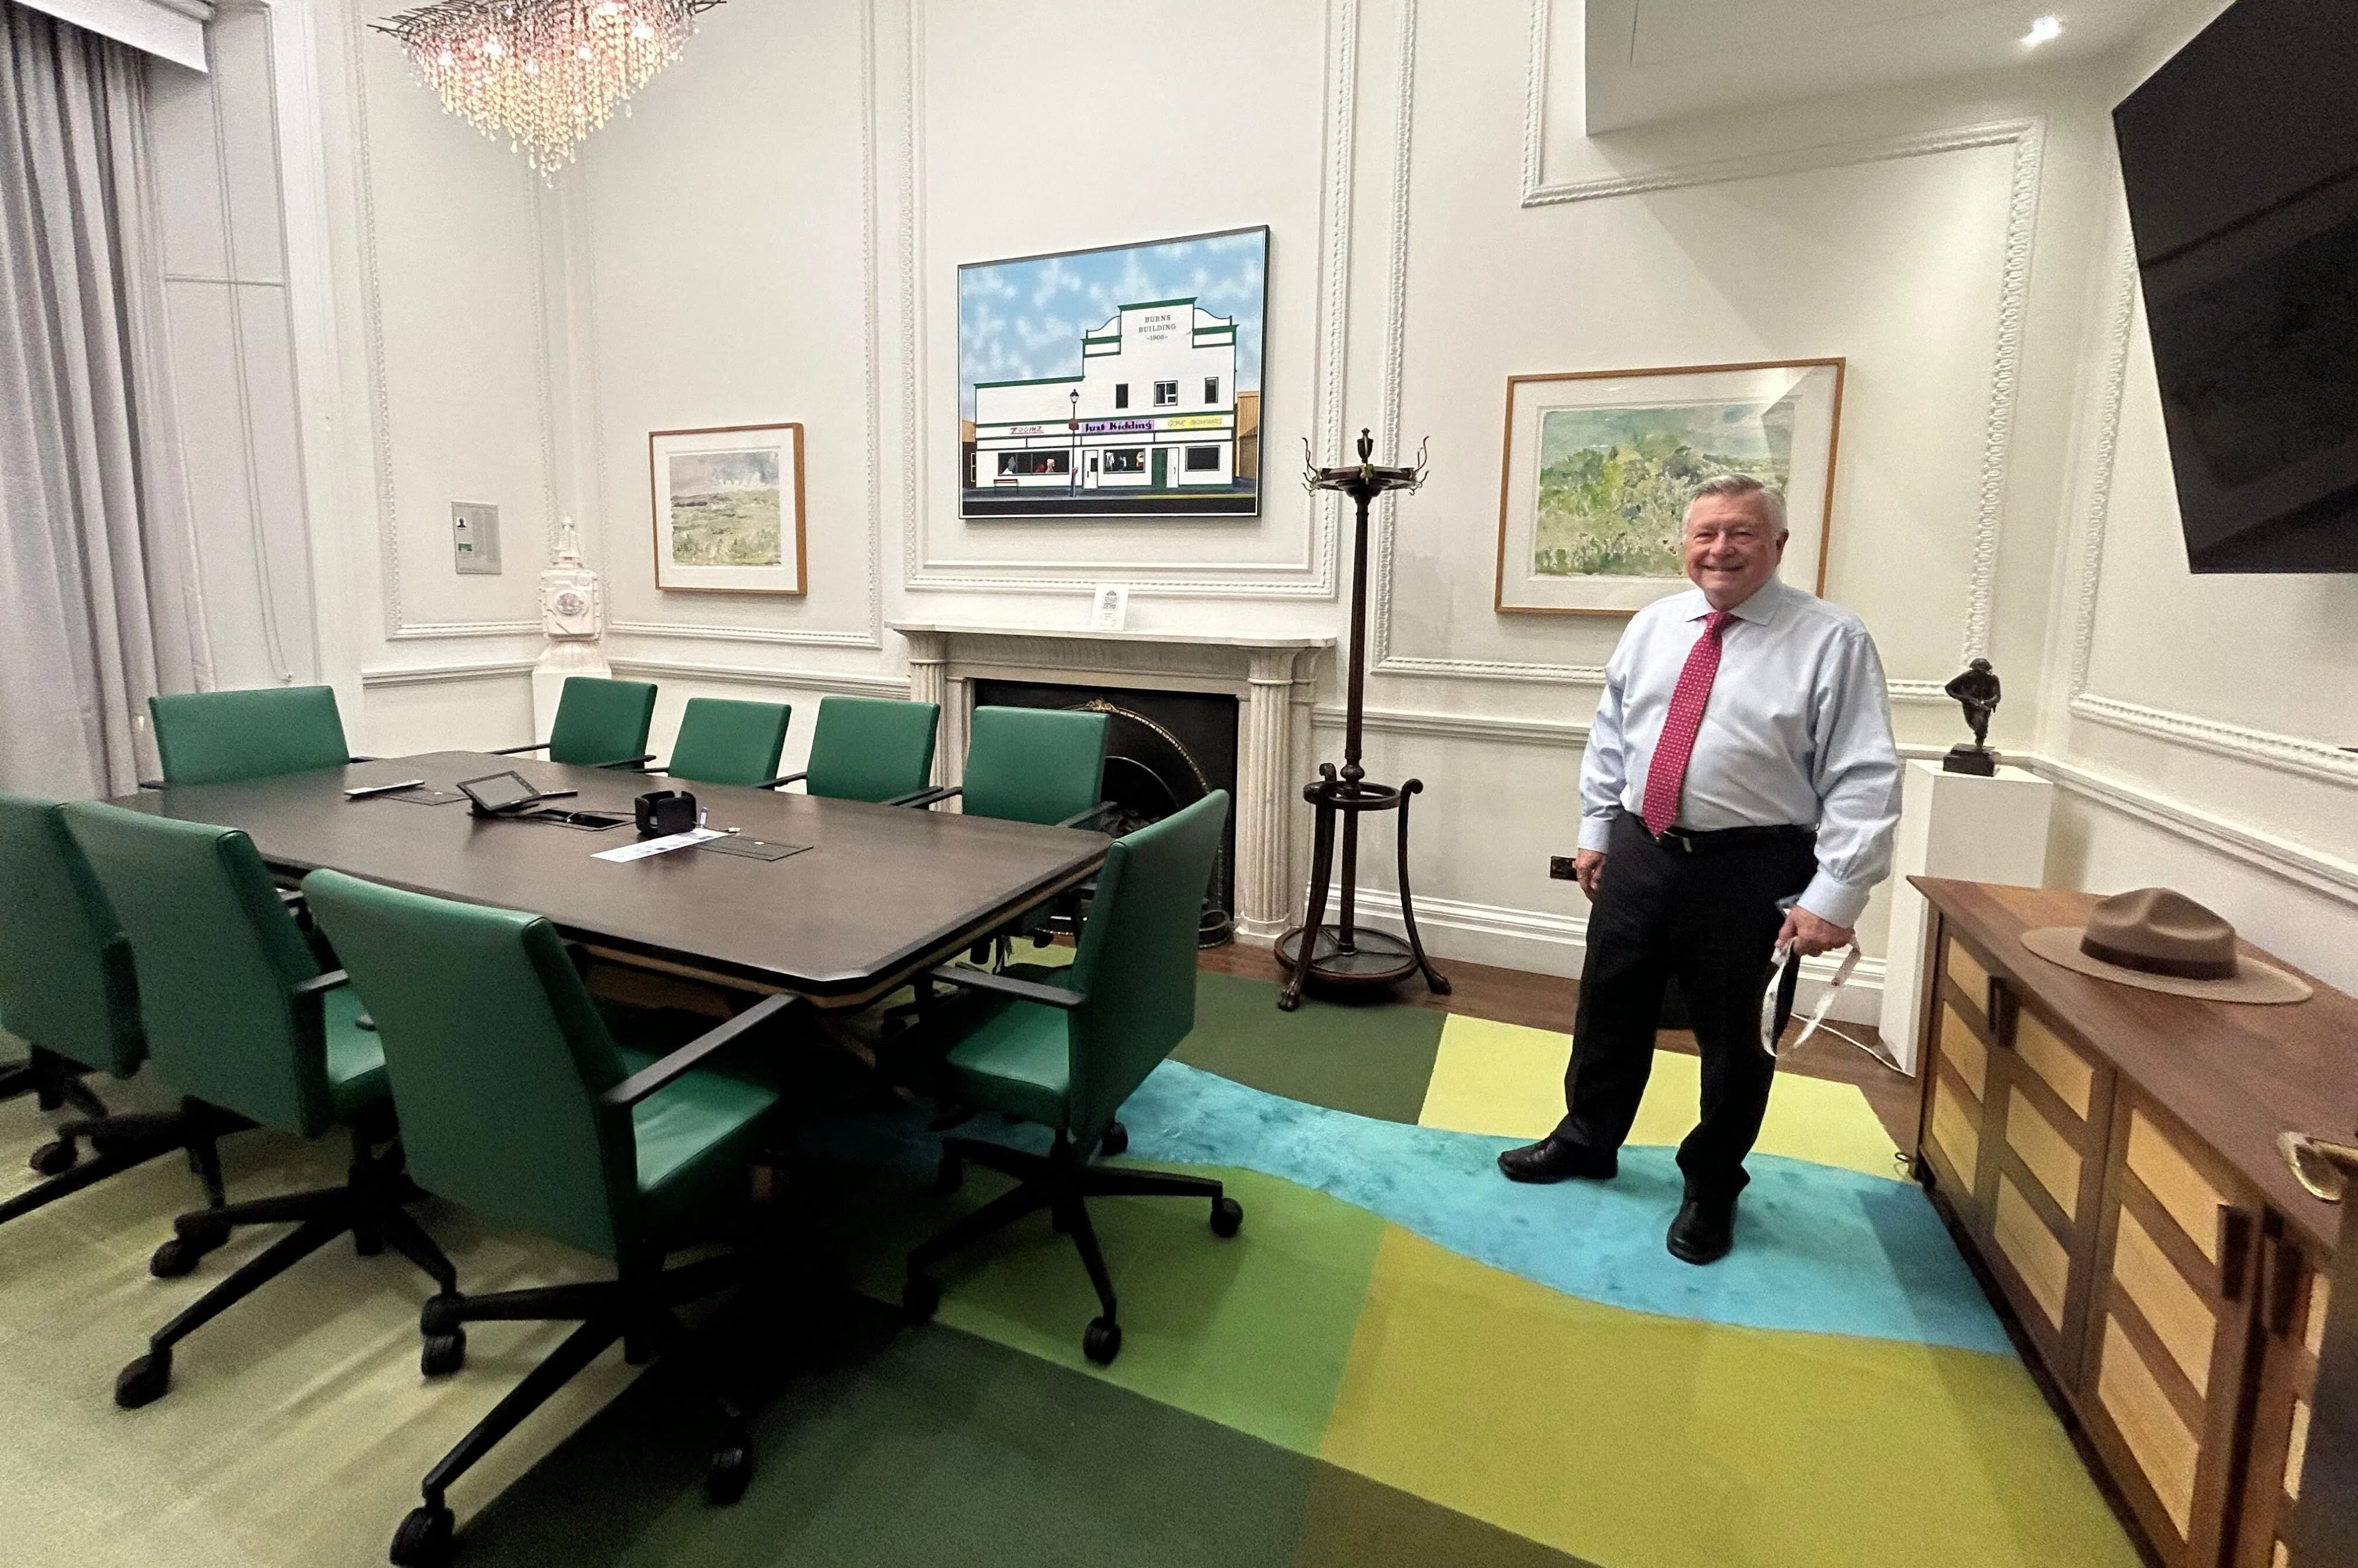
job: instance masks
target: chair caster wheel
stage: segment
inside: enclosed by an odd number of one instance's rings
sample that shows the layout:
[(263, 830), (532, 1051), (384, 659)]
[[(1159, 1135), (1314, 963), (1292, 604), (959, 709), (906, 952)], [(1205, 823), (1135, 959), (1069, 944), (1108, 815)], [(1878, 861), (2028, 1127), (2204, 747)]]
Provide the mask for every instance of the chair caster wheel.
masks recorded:
[(1118, 1120), (1107, 1126), (1098, 1141), (1099, 1153), (1109, 1158), (1122, 1155), (1129, 1148), (1130, 1139), (1126, 1127)]
[(1225, 1238), (1234, 1237), (1240, 1227), (1244, 1216), (1241, 1205), (1233, 1198), (1223, 1196), (1214, 1201), (1210, 1217), (1210, 1227), (1216, 1236)]
[(127, 1410), (141, 1408), (162, 1397), (169, 1386), (172, 1361), (170, 1349), (156, 1349), (128, 1364), (118, 1376), (114, 1396), (118, 1407)]
[(715, 1505), (725, 1506), (735, 1503), (742, 1497), (750, 1482), (752, 1468), (749, 1448), (741, 1444), (734, 1444), (718, 1450), (711, 1455), (706, 1477), (707, 1498)]
[(397, 1529), (389, 1551), (389, 1561), (398, 1568), (437, 1568), (450, 1557), (455, 1519), (449, 1508), (427, 1504), (411, 1511)]
[(177, 1278), (189, 1273), (209, 1252), (219, 1248), (228, 1240), (228, 1227), (211, 1222), (210, 1217), (202, 1215), (175, 1220), (175, 1236), (159, 1246), (151, 1256), (149, 1272), (158, 1278)]
[(944, 1195), (954, 1194), (962, 1186), (965, 1171), (965, 1162), (956, 1153), (945, 1152), (936, 1169), (935, 1184), (936, 1192)]
[(59, 1175), (73, 1168), (79, 1162), (79, 1149), (71, 1140), (60, 1139), (42, 1145), (34, 1152), (28, 1162), (32, 1172), (46, 1177)]
[(463, 1367), (466, 1354), (466, 1337), (463, 1330), (455, 1330), (449, 1333), (427, 1336), (424, 1338), (420, 1360), (421, 1374), (428, 1379), (454, 1374)]
[(936, 1315), (941, 1300), (941, 1287), (928, 1276), (913, 1274), (905, 1281), (902, 1300), (905, 1314), (913, 1324), (927, 1323)]
[(1098, 1366), (1109, 1366), (1118, 1356), (1121, 1346), (1121, 1331), (1118, 1323), (1102, 1316), (1092, 1321), (1085, 1331), (1083, 1345), (1085, 1356)]

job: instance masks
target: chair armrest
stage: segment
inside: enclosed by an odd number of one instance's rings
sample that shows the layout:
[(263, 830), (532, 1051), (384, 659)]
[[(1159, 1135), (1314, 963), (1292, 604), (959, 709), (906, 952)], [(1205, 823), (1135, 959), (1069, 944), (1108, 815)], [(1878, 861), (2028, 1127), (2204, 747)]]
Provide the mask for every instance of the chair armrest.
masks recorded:
[(642, 772), (645, 771), (644, 765), (654, 759), (654, 753), (645, 753), (636, 756), (598, 764), (600, 768), (616, 770), (628, 769)]
[(763, 781), (752, 787), (772, 790), (781, 788), (785, 784), (807, 779), (807, 771), (795, 773)]
[(1078, 827), (1093, 824), (1118, 810), (1118, 804), (1111, 801), (1100, 801), (1095, 805), (1059, 822), (1055, 826), (1062, 827)]
[(531, 744), (492, 749), (488, 754), (503, 756), (519, 754), (546, 750), (549, 742), (542, 742)]
[(939, 801), (962, 795), (962, 786), (937, 786), (884, 802), (889, 806), (924, 809)]
[(290, 993), (294, 998), (302, 999), (322, 994), (350, 984), (350, 976), (346, 970), (338, 968), (299, 982), (292, 988)]
[(925, 972), (923, 979), (996, 993), (1067, 1011), (1080, 1007), (1087, 999), (1087, 992), (1050, 986), (957, 964), (945, 964)]
[(802, 997), (780, 993), (768, 998), (614, 1086), (600, 1096), (601, 1103), (624, 1108), (636, 1104), (672, 1083), (722, 1049), (794, 1007), (807, 1005)]

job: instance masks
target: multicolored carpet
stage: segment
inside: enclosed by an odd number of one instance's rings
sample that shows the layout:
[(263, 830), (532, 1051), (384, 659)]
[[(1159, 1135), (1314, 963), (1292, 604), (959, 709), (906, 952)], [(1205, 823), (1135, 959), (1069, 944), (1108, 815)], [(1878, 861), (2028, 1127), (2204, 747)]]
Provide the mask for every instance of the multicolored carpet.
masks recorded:
[[(1103, 1199), (1091, 1208), (1121, 1296), (1124, 1350), (1107, 1371), (1079, 1353), (1095, 1300), (1073, 1249), (1040, 1217), (947, 1267), (939, 1319), (910, 1329), (895, 1309), (906, 1247), (1001, 1185), (979, 1169), (954, 1199), (933, 1193), (936, 1142), (919, 1109), (832, 1118), (806, 1130), (805, 1198), (851, 1290), (741, 1302), (712, 1325), (719, 1345), (745, 1347), (760, 1392), (755, 1483), (733, 1509), (701, 1501), (702, 1423), (664, 1368), (635, 1380), (611, 1358), (460, 1499), (466, 1563), (598, 1564), (1110, 1563), (1566, 1565), (1610, 1568), (1835, 1568), (1892, 1562), (1977, 1568), (2132, 1568), (2136, 1555), (1859, 1091), (1810, 1077), (1780, 1076), (1731, 1259), (1694, 1271), (1660, 1249), (1679, 1187), (1668, 1151), (1693, 1119), (1697, 1064), (1665, 1052), (1617, 1182), (1522, 1189), (1495, 1176), (1495, 1151), (1552, 1127), (1561, 1108), (1562, 1036), (1402, 1007), (1274, 1009), (1270, 985), (1205, 973), (1196, 1033), (1125, 1108), (1132, 1161), (1217, 1173), (1248, 1212), (1235, 1240), (1215, 1239), (1198, 1204)], [(105, 1402), (113, 1368), (199, 1281), (150, 1281), (136, 1266), (185, 1175), (155, 1169), (65, 1204), (106, 1209), (0, 1232), (0, 1394), (26, 1422), (58, 1422), (64, 1440), (6, 1445), (0, 1483), (59, 1551), (23, 1561), (318, 1563), (377, 1561), (426, 1462), (506, 1388), (548, 1331), (482, 1338), (457, 1384), (416, 1379), (413, 1315), (425, 1281), (337, 1249), (308, 1262), (238, 1336), (235, 1349), (192, 1353), (164, 1405), (128, 1416)], [(590, 1276), (591, 1263), (429, 1212), (471, 1281)], [(0, 1152), (35, 1141), (30, 1111), (0, 1107)], [(989, 1120), (960, 1130), (1022, 1141), (1026, 1130)], [(103, 1262), (48, 1255), (67, 1242)]]

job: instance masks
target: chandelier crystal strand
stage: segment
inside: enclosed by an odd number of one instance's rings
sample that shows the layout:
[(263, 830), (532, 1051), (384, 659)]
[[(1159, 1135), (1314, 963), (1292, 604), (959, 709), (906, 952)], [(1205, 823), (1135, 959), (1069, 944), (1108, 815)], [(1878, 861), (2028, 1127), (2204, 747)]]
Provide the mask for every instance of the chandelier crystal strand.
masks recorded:
[(574, 159), (578, 145), (657, 72), (674, 61), (696, 29), (695, 16), (722, 0), (440, 0), (374, 24), (402, 45), (422, 80), (436, 92), (446, 110), (524, 153), (531, 167), (546, 178)]

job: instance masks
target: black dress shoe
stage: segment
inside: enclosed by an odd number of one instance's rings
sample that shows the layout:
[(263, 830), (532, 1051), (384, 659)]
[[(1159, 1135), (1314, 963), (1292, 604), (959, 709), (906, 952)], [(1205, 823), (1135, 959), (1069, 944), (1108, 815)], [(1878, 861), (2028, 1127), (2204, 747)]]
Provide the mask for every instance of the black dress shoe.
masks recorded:
[(1611, 1180), (1617, 1172), (1617, 1158), (1613, 1151), (1599, 1152), (1584, 1145), (1552, 1135), (1535, 1143), (1505, 1151), (1497, 1157), (1500, 1171), (1510, 1179), (1522, 1183), (1547, 1184), (1572, 1178)]
[(1690, 1196), (1685, 1198), (1668, 1232), (1667, 1249), (1672, 1256), (1691, 1264), (1703, 1265), (1716, 1261), (1732, 1250), (1735, 1199), (1710, 1200)]

